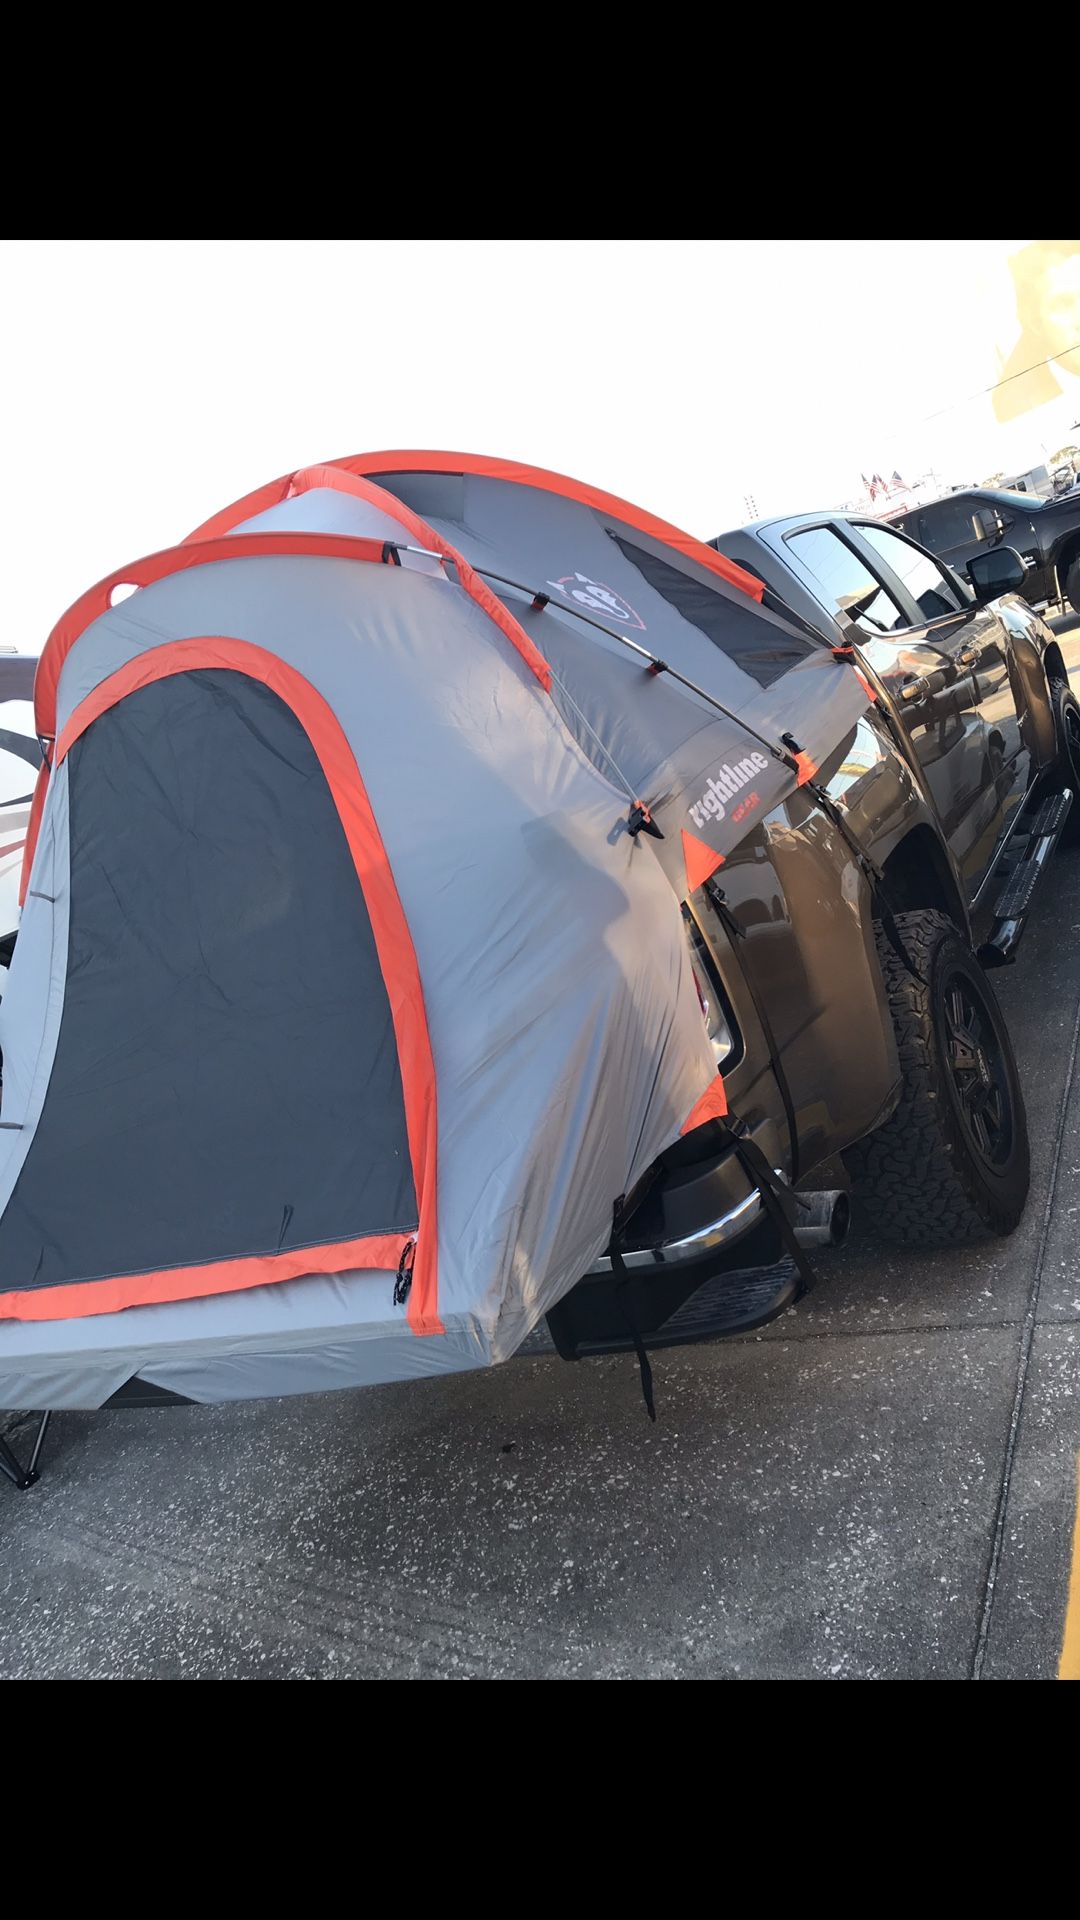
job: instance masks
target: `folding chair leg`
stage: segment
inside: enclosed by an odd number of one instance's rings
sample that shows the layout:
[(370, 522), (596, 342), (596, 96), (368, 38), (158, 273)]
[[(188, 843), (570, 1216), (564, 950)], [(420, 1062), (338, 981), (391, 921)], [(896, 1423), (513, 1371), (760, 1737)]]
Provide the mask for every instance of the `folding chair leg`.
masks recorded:
[(28, 1463), (24, 1468), (6, 1440), (0, 1437), (0, 1470), (17, 1490), (26, 1490), (36, 1484), (40, 1477), (38, 1463), (51, 1416), (51, 1411), (47, 1410), (41, 1414)]

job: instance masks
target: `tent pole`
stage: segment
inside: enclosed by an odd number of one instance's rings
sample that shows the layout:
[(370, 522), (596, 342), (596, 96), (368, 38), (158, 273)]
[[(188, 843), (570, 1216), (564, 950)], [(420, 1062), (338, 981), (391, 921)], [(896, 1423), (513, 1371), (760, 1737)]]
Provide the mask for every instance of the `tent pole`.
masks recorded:
[[(584, 613), (580, 608), (559, 602), (558, 609), (591, 626), (641, 658), (655, 676), (664, 673), (711, 706), (761, 745), (771, 757), (792, 771), (798, 771), (798, 765), (791, 752), (771, 741), (721, 701), (637, 642)], [(531, 597), (531, 604), (540, 612), (553, 603), (549, 595), (472, 562), (474, 571), (483, 578), (512, 588)], [(422, 552), (422, 549), (403, 548), (404, 551)]]
[[(649, 663), (648, 671), (654, 674), (664, 673), (699, 697), (761, 744), (775, 760), (794, 771), (799, 771), (798, 743), (790, 733), (781, 736), (782, 746), (772, 742), (721, 701), (650, 652), (648, 648), (585, 613), (581, 608), (559, 601), (558, 609), (598, 630)], [(895, 912), (886, 895), (883, 876), (845, 819), (832, 796), (812, 777), (800, 782), (823, 814), (830, 820), (852, 853), (867, 881), (888, 938), (910, 974), (918, 981), (922, 978), (903, 942), (896, 924)], [(531, 604), (539, 612), (552, 605), (551, 596), (521, 582), (476, 565), (474, 570), (483, 577), (532, 597)]]
[(38, 1463), (51, 1416), (51, 1409), (41, 1413), (28, 1465), (24, 1468), (6, 1440), (0, 1436), (0, 1470), (17, 1490), (27, 1490), (39, 1481)]

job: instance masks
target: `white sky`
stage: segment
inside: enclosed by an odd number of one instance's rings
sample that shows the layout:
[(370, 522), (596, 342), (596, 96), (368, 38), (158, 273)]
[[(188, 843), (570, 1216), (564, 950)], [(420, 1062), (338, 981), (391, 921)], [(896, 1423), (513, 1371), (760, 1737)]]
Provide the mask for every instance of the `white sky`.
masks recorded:
[(271, 477), (318, 460), (385, 447), (447, 447), (519, 457), (605, 486), (706, 536), (745, 518), (748, 492), (762, 513), (827, 504), (860, 491), (859, 474), (936, 466), (946, 481), (1041, 459), (1080, 415), (1080, 379), (1065, 378), (1062, 402), (1010, 430), (993, 428), (987, 405), (954, 405), (995, 379), (1017, 329), (1007, 257), (1021, 242), (395, 242), (36, 242), (0, 246), (0, 366), (5, 608), (2, 641), (36, 651), (56, 616), (93, 581), (134, 557), (174, 543), (215, 509)]

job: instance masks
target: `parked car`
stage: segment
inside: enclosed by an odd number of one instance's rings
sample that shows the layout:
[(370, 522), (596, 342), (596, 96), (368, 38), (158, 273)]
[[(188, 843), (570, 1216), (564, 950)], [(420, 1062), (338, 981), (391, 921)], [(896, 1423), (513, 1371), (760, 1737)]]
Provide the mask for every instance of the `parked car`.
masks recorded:
[(1080, 491), (1071, 491), (1041, 502), (1035, 494), (971, 488), (917, 508), (891, 524), (966, 576), (974, 556), (1008, 545), (1021, 555), (1026, 572), (1020, 591), (1033, 606), (1066, 599), (1080, 612)]
[(980, 483), (982, 487), (1012, 493), (1018, 493), (1038, 501), (1048, 499), (1053, 491), (1051, 475), (1045, 463), (1020, 473), (1006, 476), (1000, 475)]
[(0, 652), (0, 995), (13, 950), (18, 921), (18, 892), (32, 792), (41, 756), (35, 732), (32, 699), (35, 658), (9, 652)]
[[(701, 992), (731, 1102), (772, 1167), (804, 1198), (803, 1237), (825, 1237), (844, 1220), (840, 1167), (866, 1222), (885, 1240), (918, 1248), (1013, 1231), (1028, 1197), (1029, 1165), (1024, 1105), (1009, 1035), (988, 971), (1015, 958), (1036, 887), (1063, 832), (1080, 826), (1080, 713), (1054, 633), (1016, 596), (1026, 577), (1020, 556), (997, 542), (971, 558), (972, 586), (892, 527), (828, 512), (759, 523), (717, 537), (711, 544), (766, 583), (765, 605), (797, 617), (827, 648), (850, 648), (877, 700), (818, 777), (840, 824), (804, 791), (763, 821), (757, 816), (720, 872), (692, 896), (686, 915)], [(743, 1331), (782, 1312), (799, 1290), (794, 1270), (780, 1262), (777, 1229), (731, 1147), (701, 1164), (669, 1153), (619, 1239), (623, 1277), (605, 1261), (548, 1314), (548, 1328), (564, 1357), (628, 1347), (626, 1300), (650, 1346)]]

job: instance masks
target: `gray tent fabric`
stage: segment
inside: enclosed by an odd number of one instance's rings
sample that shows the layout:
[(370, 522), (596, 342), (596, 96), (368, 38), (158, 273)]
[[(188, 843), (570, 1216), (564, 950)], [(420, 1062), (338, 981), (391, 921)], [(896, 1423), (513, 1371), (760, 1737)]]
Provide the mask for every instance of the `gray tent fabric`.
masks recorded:
[[(681, 834), (728, 851), (740, 837), (739, 806), (769, 812), (796, 788), (790, 755), (758, 747), (740, 717), (774, 741), (784, 714), (799, 710), (814, 758), (839, 747), (866, 697), (830, 655), (655, 536), (534, 488), (465, 476), (404, 476), (358, 493), (322, 468), (318, 485), (267, 490), (201, 548), (177, 548), (129, 598), (58, 626), (38, 676), (38, 728), (55, 745), (18, 941), (0, 1016), (0, 1405), (98, 1406), (133, 1375), (201, 1401), (422, 1377), (503, 1361), (604, 1250), (614, 1205), (692, 1121), (724, 1103), (685, 947), (679, 903), (690, 887)], [(647, 672), (613, 634), (633, 634), (701, 690)], [(478, 588), (467, 561), (547, 595)], [(664, 823), (662, 840), (630, 831), (635, 801)]]
[[(866, 709), (868, 695), (856, 676), (800, 629), (761, 607), (695, 559), (609, 513), (531, 485), (485, 475), (401, 471), (378, 472), (378, 484), (422, 516), (475, 566), (522, 582), (525, 594), (493, 581), (497, 592), (557, 671), (556, 699), (584, 749), (646, 801), (670, 840), (660, 854), (673, 886), (686, 888), (678, 835), (685, 829), (721, 854), (730, 851), (744, 832), (748, 801), (762, 818), (791, 790), (790, 768), (771, 754), (796, 721), (799, 746), (819, 765)], [(626, 644), (641, 645), (703, 690), (704, 699), (663, 675), (652, 677)], [(541, 609), (532, 604), (533, 592), (549, 596)], [(698, 729), (689, 716), (693, 706), (701, 710)], [(733, 718), (718, 716), (717, 701)]]
[[(356, 538), (368, 538), (401, 542), (408, 532), (393, 514), (394, 500), (389, 494), (383, 507), (325, 487), (310, 489), (246, 519), (229, 530), (233, 536), (255, 532), (277, 533), (296, 532), (336, 533)], [(442, 572), (439, 561), (410, 553), (404, 562), (410, 569), (435, 574)]]

